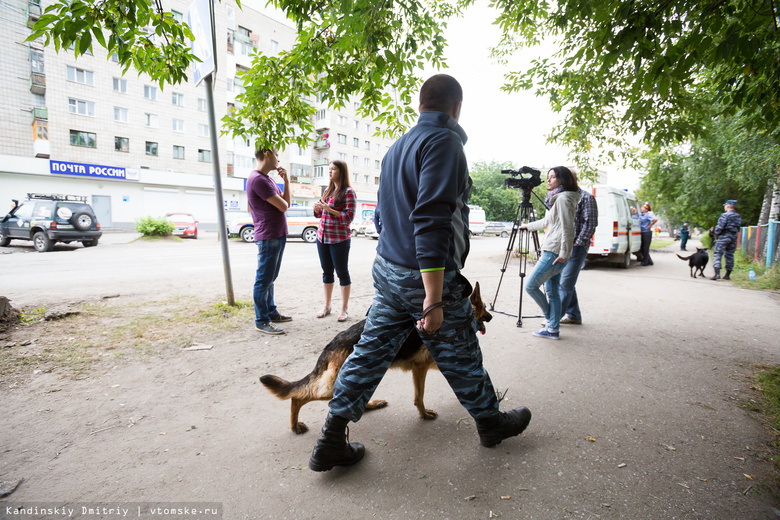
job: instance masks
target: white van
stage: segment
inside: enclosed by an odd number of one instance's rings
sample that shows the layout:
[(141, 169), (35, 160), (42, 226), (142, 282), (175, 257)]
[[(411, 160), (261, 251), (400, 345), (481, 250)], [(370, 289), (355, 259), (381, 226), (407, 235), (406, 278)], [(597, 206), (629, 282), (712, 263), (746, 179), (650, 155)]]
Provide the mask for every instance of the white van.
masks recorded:
[(484, 210), (479, 206), (473, 205), (469, 205), (469, 228), (471, 235), (480, 235), (484, 232), (486, 224), (486, 215)]
[(587, 257), (589, 261), (599, 258), (606, 258), (610, 261), (619, 263), (623, 268), (629, 268), (631, 261), (631, 255), (639, 252), (641, 248), (641, 232), (639, 220), (639, 207), (634, 194), (614, 187), (603, 185), (597, 185), (592, 188), (592, 194), (596, 199), (598, 210), (598, 226), (591, 240)]

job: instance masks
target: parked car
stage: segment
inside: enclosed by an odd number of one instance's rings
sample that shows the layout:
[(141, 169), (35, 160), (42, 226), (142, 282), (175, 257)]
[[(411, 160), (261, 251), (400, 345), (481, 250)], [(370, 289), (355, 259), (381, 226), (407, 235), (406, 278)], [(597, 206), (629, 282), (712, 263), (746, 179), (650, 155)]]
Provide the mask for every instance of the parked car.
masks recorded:
[(350, 225), (351, 236), (354, 237), (361, 234), (363, 235), (367, 235), (372, 232), (375, 232), (376, 230), (375, 226), (372, 220), (357, 221), (353, 221)]
[(639, 206), (635, 196), (630, 192), (606, 185), (595, 185), (592, 190), (592, 194), (596, 199), (598, 211), (598, 225), (591, 241), (587, 256), (588, 260), (604, 258), (625, 268), (631, 267), (631, 254), (641, 257), (641, 233), (639, 221)]
[[(288, 209), (286, 213), (288, 228), (288, 237), (301, 238), (308, 243), (312, 243), (316, 242), (319, 219), (314, 216), (313, 209), (309, 207), (292, 206)], [(226, 212), (226, 219), (227, 232), (229, 237), (239, 236), (245, 242), (254, 242), (254, 224), (250, 214), (246, 212)]]
[(198, 239), (198, 234), (197, 221), (191, 213), (167, 213), (165, 217), (174, 224), (175, 228), (172, 234), (176, 236), (186, 237), (190, 237), (194, 239)]
[(478, 235), (482, 234), (486, 225), (486, 215), (484, 210), (480, 206), (474, 205), (469, 205), (469, 230), (472, 235)]
[(0, 246), (8, 246), (11, 240), (32, 240), (36, 250), (40, 252), (50, 251), (56, 242), (80, 242), (86, 247), (96, 246), (102, 234), (98, 221), (93, 209), (87, 202), (87, 197), (73, 195), (28, 193), (28, 199), (20, 204), (14, 199), (14, 208), (0, 220)]
[(499, 222), (491, 221), (486, 223), (485, 227), (482, 233), (483, 236), (500, 236), (504, 238), (508, 237), (512, 231), (513, 227), (513, 222)]

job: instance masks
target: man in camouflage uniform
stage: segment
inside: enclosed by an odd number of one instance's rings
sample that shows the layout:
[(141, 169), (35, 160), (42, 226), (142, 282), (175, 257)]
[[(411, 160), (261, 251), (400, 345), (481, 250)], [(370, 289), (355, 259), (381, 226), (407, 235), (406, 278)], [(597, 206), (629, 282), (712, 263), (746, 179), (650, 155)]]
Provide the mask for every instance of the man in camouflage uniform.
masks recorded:
[(459, 83), (449, 75), (439, 74), (427, 79), (420, 92), (420, 117), (417, 124), (388, 150), (383, 160), (375, 219), (380, 233), (377, 255), (372, 270), (375, 294), (361, 338), (339, 372), (329, 404), (329, 413), (310, 458), (309, 468), (314, 471), (327, 471), (334, 467), (351, 465), (362, 459), (365, 449), (361, 443), (349, 443), (346, 436), (347, 425), (360, 419), (371, 396), (408, 336), (420, 332), (431, 355), (461, 403), (475, 420), (482, 446), (491, 447), (510, 437), (519, 435), (530, 423), (531, 413), (526, 407), (499, 413), (499, 403), (489, 376), (483, 365), (482, 353), (476, 336), (477, 328), (469, 300), (470, 284), (460, 273), (469, 251), (468, 199), (472, 185), (463, 148), (467, 136), (458, 123), (463, 94)]
[(724, 253), (726, 258), (725, 263), (726, 272), (723, 280), (729, 280), (734, 264), (734, 254), (737, 244), (737, 235), (740, 229), (742, 220), (741, 216), (735, 210), (738, 201), (730, 199), (725, 202), (724, 206), (725, 212), (719, 217), (717, 225), (711, 230), (713, 235), (717, 236), (714, 248), (714, 260), (713, 264), (715, 275), (710, 279), (715, 280), (720, 279), (721, 260)]

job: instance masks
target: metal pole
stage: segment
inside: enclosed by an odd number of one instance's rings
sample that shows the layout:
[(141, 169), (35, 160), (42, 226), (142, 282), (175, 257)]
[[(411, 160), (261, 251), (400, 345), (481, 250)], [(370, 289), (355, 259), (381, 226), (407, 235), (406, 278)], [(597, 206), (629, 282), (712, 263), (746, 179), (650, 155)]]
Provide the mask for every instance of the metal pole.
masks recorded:
[(226, 287), (227, 301), (228, 305), (234, 306), (235, 302), (233, 289), (228, 247), (228, 239), (225, 220), (224, 201), (219, 163), (217, 132), (213, 93), (213, 74), (209, 74), (205, 79), (205, 85), (208, 108), (214, 184), (217, 209), (217, 218), (218, 232), (222, 253), (223, 267)]

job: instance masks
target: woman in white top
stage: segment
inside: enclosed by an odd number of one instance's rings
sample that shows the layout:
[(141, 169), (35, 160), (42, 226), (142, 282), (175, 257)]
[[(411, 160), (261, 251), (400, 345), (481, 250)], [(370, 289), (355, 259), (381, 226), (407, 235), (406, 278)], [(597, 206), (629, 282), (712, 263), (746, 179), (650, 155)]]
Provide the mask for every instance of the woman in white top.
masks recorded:
[[(526, 291), (540, 307), (546, 319), (546, 325), (539, 331), (532, 332), (534, 336), (559, 340), (559, 326), (562, 311), (559, 290), (561, 273), (572, 252), (574, 240), (574, 216), (580, 196), (576, 178), (568, 168), (559, 166), (549, 170), (547, 179), (548, 191), (545, 204), (549, 209), (543, 219), (521, 225), (519, 229), (534, 231), (546, 228), (542, 245), (542, 254), (532, 273), (526, 282)], [(546, 295), (540, 288), (543, 283), (545, 285)]]

